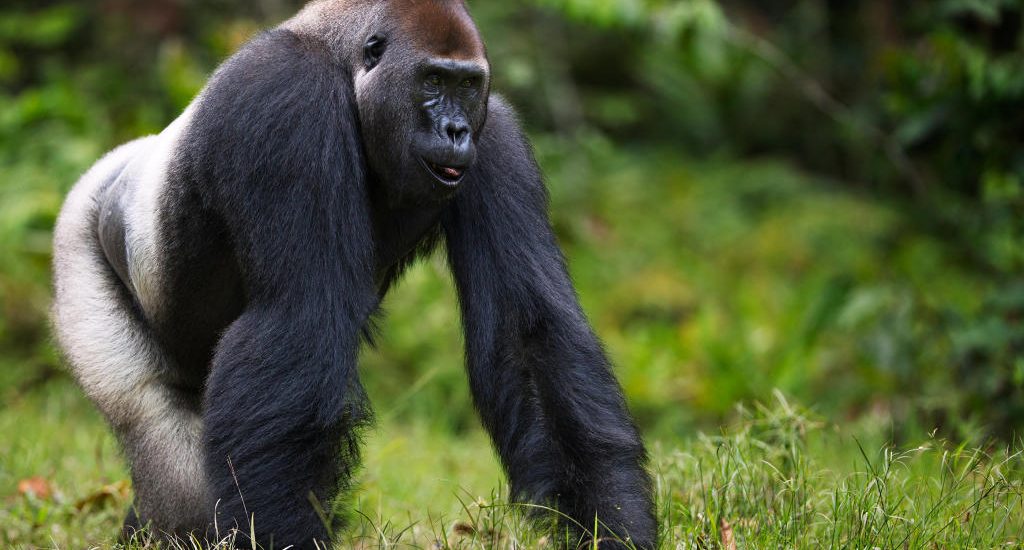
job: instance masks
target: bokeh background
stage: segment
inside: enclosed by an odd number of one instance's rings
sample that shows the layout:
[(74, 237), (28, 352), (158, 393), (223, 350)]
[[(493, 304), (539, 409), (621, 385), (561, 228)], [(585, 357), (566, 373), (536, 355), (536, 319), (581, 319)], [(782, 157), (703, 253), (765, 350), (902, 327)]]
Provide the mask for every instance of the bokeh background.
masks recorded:
[[(649, 440), (665, 446), (730, 422), (741, 404), (771, 401), (776, 390), (832, 424), (871, 423), (895, 446), (934, 431), (954, 441), (1010, 441), (1024, 424), (1024, 3), (1018, 0), (730, 0), (473, 0), (468, 3), (488, 45), (496, 87), (519, 109), (549, 183), (552, 217), (582, 301), (616, 366), (633, 411)], [(295, 13), (299, 0), (4, 0), (0, 10), (0, 453), (0, 498), (17, 498), (19, 480), (42, 475), (68, 502), (126, 477), (111, 436), (60, 365), (48, 329), (52, 227), (63, 196), (79, 175), (107, 149), (138, 136), (159, 131), (187, 105), (216, 65), (258, 31)], [(365, 351), (360, 365), (381, 425), (369, 443), (372, 458), (411, 457), (409, 446), (430, 448), (418, 462), (476, 460), (483, 441), (464, 380), (458, 313), (442, 254), (416, 267), (385, 303), (389, 313), (378, 349)], [(18, 504), (5, 517), (18, 519), (0, 539), (28, 540), (48, 522), (23, 516), (51, 512)], [(370, 463), (362, 482), (370, 486), (389, 474)], [(483, 482), (498, 479), (492, 457), (484, 455)], [(389, 509), (371, 497), (368, 506)]]

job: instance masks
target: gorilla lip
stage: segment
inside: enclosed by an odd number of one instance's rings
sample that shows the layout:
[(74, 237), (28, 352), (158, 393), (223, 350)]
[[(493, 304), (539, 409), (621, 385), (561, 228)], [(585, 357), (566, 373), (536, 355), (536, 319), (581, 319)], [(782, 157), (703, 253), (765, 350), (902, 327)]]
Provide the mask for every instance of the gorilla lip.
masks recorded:
[(425, 167), (437, 180), (447, 186), (456, 186), (461, 180), (465, 173), (465, 169), (461, 167), (447, 166), (440, 165), (421, 159)]

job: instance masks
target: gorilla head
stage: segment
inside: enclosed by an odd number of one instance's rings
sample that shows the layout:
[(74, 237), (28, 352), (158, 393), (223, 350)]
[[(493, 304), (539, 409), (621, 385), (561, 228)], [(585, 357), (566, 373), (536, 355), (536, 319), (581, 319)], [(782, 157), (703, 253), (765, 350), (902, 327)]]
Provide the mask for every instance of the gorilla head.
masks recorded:
[(346, 51), (353, 75), (361, 125), (370, 169), (390, 204), (433, 202), (448, 198), (471, 168), (476, 156), (476, 141), (486, 118), (490, 81), (489, 65), (482, 40), (463, 3), (439, 0), (422, 2), (378, 2), (367, 6), (366, 15), (360, 18), (358, 31), (347, 33)]

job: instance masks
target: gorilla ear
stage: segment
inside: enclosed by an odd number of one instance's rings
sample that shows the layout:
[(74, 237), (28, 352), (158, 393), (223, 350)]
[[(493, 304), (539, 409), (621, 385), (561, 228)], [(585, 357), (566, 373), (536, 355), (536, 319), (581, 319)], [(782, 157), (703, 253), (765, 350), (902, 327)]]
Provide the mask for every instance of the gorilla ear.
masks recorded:
[(379, 34), (374, 34), (368, 38), (363, 48), (364, 58), (364, 65), (367, 71), (371, 70), (378, 64), (386, 49), (387, 45), (386, 37)]

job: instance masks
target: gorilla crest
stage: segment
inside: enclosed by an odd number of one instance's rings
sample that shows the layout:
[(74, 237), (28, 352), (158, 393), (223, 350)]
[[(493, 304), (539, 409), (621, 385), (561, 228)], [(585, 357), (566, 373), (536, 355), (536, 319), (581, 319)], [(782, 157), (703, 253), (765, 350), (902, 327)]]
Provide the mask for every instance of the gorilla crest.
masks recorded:
[(212, 536), (214, 523), (250, 534), (250, 517), (260, 544), (309, 548), (330, 538), (313, 500), (328, 510), (358, 460), (357, 432), (371, 417), (355, 364), (361, 336), (383, 297), (405, 267), (443, 241), (459, 295), (472, 397), (507, 472), (513, 499), (555, 507), (567, 518), (557, 527), (572, 530), (583, 540), (597, 536), (601, 548), (654, 547), (656, 531), (645, 450), (608, 362), (581, 309), (546, 214), (547, 196), (536, 161), (509, 105), (490, 91), (491, 72), (483, 43), (462, 0), (322, 0), (310, 4), (287, 22), (254, 38), (222, 64), (185, 112), (161, 133), (119, 146), (96, 163), (70, 191), (58, 221), (55, 237), (55, 322), (59, 343), (80, 385), (108, 420), (123, 446), (134, 482), (135, 502), (125, 521), (125, 533), (144, 526), (165, 536)]

